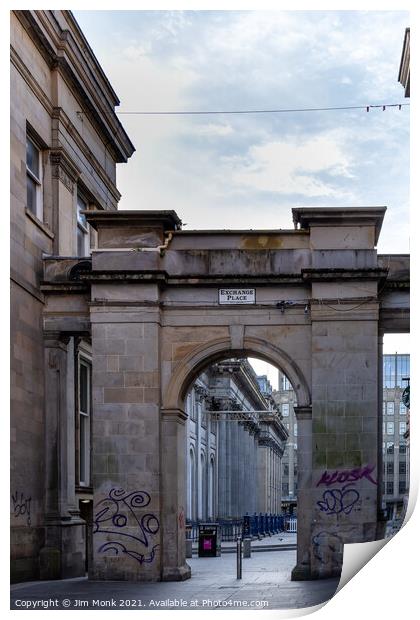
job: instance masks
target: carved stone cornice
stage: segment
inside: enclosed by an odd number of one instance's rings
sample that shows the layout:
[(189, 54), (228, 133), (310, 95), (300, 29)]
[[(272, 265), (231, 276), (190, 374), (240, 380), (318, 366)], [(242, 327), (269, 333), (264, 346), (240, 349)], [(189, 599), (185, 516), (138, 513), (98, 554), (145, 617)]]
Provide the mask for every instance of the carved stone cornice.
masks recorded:
[(50, 161), (52, 169), (52, 177), (60, 180), (71, 193), (74, 194), (74, 187), (80, 175), (80, 171), (73, 163), (63, 149), (59, 148), (60, 149), (55, 149), (50, 152)]
[(295, 406), (294, 409), (295, 415), (297, 419), (298, 420), (311, 420), (312, 418), (312, 407), (313, 406), (310, 405), (306, 406)]

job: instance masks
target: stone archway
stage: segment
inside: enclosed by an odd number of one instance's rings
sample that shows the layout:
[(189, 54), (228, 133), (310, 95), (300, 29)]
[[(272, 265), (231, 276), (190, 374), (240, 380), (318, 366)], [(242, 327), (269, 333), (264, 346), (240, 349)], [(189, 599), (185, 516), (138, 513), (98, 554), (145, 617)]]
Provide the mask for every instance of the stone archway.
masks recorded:
[(182, 408), (184, 397), (188, 387), (196, 376), (206, 367), (215, 362), (228, 357), (256, 357), (264, 360), (284, 371), (293, 387), (297, 397), (298, 407), (307, 407), (311, 405), (311, 398), (308, 383), (302, 371), (287, 352), (262, 339), (254, 337), (245, 337), (234, 344), (242, 346), (233, 349), (232, 339), (221, 338), (212, 340), (191, 350), (187, 355), (174, 365), (173, 372), (167, 387), (163, 387), (162, 404), (162, 410)]
[[(174, 212), (90, 212), (87, 220), (98, 231), (98, 247), (93, 254), (91, 271), (78, 275), (79, 281), (66, 282), (68, 270), (74, 266), (72, 259), (46, 261), (45, 280), (50, 287), (45, 312), (45, 331), (91, 333), (93, 361), (93, 459), (94, 515), (92, 579), (151, 581), (189, 578), (184, 546), (185, 506), (184, 434), (185, 418), (182, 399), (189, 381), (208, 363), (227, 355), (256, 355), (284, 369), (297, 394), (299, 505), (305, 507), (298, 520), (298, 562), (292, 578), (303, 579), (335, 576), (340, 573), (343, 543), (376, 540), (379, 528), (381, 423), (380, 366), (378, 351), (381, 322), (398, 315), (406, 289), (396, 295), (393, 281), (388, 294), (382, 283), (389, 279), (390, 259), (382, 264), (375, 251), (385, 208), (305, 208), (293, 210), (295, 229), (263, 231), (179, 231), (179, 220)], [(51, 382), (56, 381), (55, 366), (50, 366)], [(401, 270), (399, 266), (394, 273), (398, 285)]]

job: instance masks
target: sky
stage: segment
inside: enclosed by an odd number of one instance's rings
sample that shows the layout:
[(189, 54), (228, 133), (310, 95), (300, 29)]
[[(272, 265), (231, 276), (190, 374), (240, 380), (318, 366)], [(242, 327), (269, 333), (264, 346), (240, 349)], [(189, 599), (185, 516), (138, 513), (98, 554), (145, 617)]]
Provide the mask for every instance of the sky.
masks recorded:
[[(258, 114), (235, 114), (164, 116), (119, 115), (137, 151), (127, 164), (118, 166), (117, 184), (122, 194), (120, 209), (175, 209), (187, 228), (292, 228), (291, 208), (297, 206), (388, 206), (378, 250), (384, 252), (409, 252), (408, 200), (409, 192), (409, 107), (363, 110)], [(116, 112), (279, 109), (409, 103), (397, 79), (405, 29), (409, 22), (408, 11), (74, 11), (75, 16), (122, 103)]]
[[(408, 11), (205, 11), (75, 11), (73, 12), (121, 102), (116, 112), (137, 150), (127, 164), (118, 165), (117, 183), (122, 196), (119, 209), (175, 209), (187, 228), (292, 228), (291, 207), (299, 206), (388, 206), (377, 252), (409, 253), (409, 107), (381, 109), (258, 114), (166, 115), (126, 115), (121, 112), (237, 110), (356, 106), (409, 103), (397, 79), (405, 29), (410, 24)], [(409, 352), (409, 336), (385, 337), (385, 352)], [(276, 384), (276, 370), (260, 361), (256, 371), (265, 372)]]

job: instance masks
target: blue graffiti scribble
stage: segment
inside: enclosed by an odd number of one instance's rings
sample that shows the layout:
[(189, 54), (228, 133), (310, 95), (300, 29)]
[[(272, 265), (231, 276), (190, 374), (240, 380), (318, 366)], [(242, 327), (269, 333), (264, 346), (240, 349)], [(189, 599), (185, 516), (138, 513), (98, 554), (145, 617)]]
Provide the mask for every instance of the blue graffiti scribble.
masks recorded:
[(111, 551), (115, 551), (115, 555), (125, 554), (131, 557), (139, 562), (140, 564), (153, 562), (155, 555), (155, 549), (159, 548), (159, 544), (153, 545), (151, 552), (147, 555), (139, 553), (133, 550), (128, 550), (124, 544), (115, 541), (104, 543), (100, 548), (99, 546), (98, 552), (103, 553)]
[(331, 561), (337, 564), (337, 559), (336, 555), (341, 552), (343, 543), (341, 537), (337, 534), (333, 532), (321, 531), (312, 538), (312, 542), (314, 546), (314, 557), (318, 559), (323, 564), (327, 564)]
[[(146, 491), (136, 491), (129, 493), (122, 489), (113, 488), (106, 498), (97, 503), (95, 515), (93, 521), (93, 533), (111, 534), (128, 538), (148, 547), (150, 543), (149, 536), (156, 534), (159, 530), (160, 525), (156, 516), (149, 512), (140, 517), (135, 510), (143, 509), (149, 505), (151, 498)], [(97, 551), (102, 552), (113, 550), (117, 554), (122, 553), (129, 555), (141, 563), (152, 562), (155, 556), (155, 549), (160, 545), (154, 545), (148, 556), (128, 548), (120, 542), (106, 542)], [(127, 526), (130, 515), (132, 524), (138, 524), (134, 528), (130, 526), (130, 533), (124, 530)]]
[(344, 485), (342, 489), (332, 489), (326, 490), (323, 494), (323, 500), (316, 502), (322, 512), (326, 512), (328, 515), (344, 513), (345, 514), (350, 514), (360, 497), (359, 492), (353, 488), (347, 488), (351, 485)]

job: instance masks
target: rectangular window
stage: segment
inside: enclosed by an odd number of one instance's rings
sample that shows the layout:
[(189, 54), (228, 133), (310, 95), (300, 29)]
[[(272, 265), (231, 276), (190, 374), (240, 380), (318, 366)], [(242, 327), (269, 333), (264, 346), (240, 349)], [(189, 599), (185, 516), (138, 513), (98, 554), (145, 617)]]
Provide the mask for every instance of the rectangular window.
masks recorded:
[(389, 388), (395, 388), (395, 355), (383, 355), (383, 365), (384, 363), (383, 373), (384, 387)]
[(408, 377), (410, 374), (410, 362), (409, 355), (396, 355), (396, 386), (401, 388), (405, 387), (406, 382), (402, 381), (404, 377)]
[(387, 415), (394, 415), (394, 402), (392, 401), (388, 402), (387, 403)]
[(393, 475), (394, 471), (394, 463), (392, 462), (387, 462), (386, 467), (386, 471), (387, 475)]
[(383, 415), (387, 414), (386, 413), (386, 401), (383, 401)]
[(399, 433), (400, 435), (404, 435), (406, 431), (406, 422), (400, 422), (399, 425)]
[(86, 215), (81, 212), (87, 210), (88, 204), (79, 194), (77, 197), (77, 256), (82, 256), (80, 257), (88, 256), (90, 252), (89, 241), (89, 235), (88, 224), (86, 219)]
[(284, 417), (288, 417), (289, 415), (289, 404), (287, 403), (283, 404), (282, 405), (282, 409), (281, 409), (283, 418)]
[(26, 175), (27, 197), (26, 207), (40, 220), (43, 220), (42, 197), (42, 165), (41, 150), (38, 148), (33, 140), (27, 136), (26, 141)]
[(404, 443), (400, 444), (399, 449), (399, 453), (402, 454), (406, 454), (406, 444), (402, 444)]
[(399, 464), (399, 474), (406, 474), (407, 470), (407, 465), (405, 461), (400, 461)]
[(394, 491), (394, 485), (393, 481), (388, 481), (386, 484), (386, 494), (389, 495), (393, 495)]
[(403, 403), (401, 402), (400, 401), (399, 410), (400, 415), (406, 415), (407, 411), (407, 409)]
[(289, 490), (289, 488), (288, 483), (282, 483), (282, 495), (284, 496), (288, 496)]
[(91, 426), (91, 363), (85, 359), (80, 357), (78, 364), (78, 412), (79, 432), (78, 436), (79, 468), (79, 482), (81, 486), (90, 486), (91, 480), (90, 459), (91, 461), (91, 434), (90, 430)]
[(294, 423), (294, 434), (296, 437), (298, 433), (297, 428), (297, 423)]
[(290, 475), (289, 474), (289, 465), (288, 463), (284, 463), (283, 468), (283, 474), (286, 476)]
[(293, 388), (289, 381), (285, 375), (282, 376), (282, 380), (281, 382), (283, 391), (289, 391), (293, 389)]
[(386, 431), (388, 435), (393, 435), (394, 433), (394, 422), (387, 422), (386, 425)]
[(399, 480), (399, 494), (404, 494), (406, 491), (406, 484), (405, 480)]
[(394, 452), (394, 443), (392, 442), (387, 442), (386, 447), (387, 454), (393, 454)]

